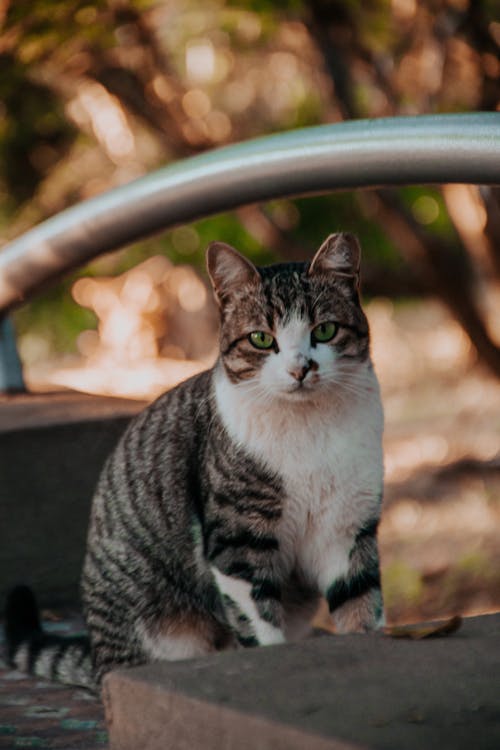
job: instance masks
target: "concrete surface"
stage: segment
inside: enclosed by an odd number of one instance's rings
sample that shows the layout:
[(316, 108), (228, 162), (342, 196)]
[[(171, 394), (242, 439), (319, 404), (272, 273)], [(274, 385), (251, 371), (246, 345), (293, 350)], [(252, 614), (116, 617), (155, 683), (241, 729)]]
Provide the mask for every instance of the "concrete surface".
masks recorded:
[(111, 673), (105, 680), (103, 692), (112, 750), (189, 750), (275, 750), (340, 750), (351, 746), (390, 750), (498, 750), (500, 746), (500, 614), (465, 620), (460, 631), (447, 637), (416, 641), (396, 639), (381, 635), (324, 636), (297, 644), (218, 654), (190, 661), (157, 664)]
[(91, 498), (102, 466), (132, 416), (143, 407), (142, 403), (117, 399), (93, 397), (69, 392), (43, 395), (25, 394), (0, 398), (0, 610), (3, 610), (5, 593), (13, 585), (23, 582), (33, 586), (43, 606), (72, 605), (78, 601), (78, 586), (86, 538)]

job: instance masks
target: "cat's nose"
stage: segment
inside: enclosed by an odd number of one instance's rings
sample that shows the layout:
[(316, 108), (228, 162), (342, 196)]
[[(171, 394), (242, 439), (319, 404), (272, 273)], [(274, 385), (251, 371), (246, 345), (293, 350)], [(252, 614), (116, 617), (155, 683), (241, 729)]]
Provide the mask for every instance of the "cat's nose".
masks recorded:
[(296, 365), (288, 369), (289, 374), (296, 380), (299, 382), (302, 382), (311, 368), (309, 362), (304, 364)]

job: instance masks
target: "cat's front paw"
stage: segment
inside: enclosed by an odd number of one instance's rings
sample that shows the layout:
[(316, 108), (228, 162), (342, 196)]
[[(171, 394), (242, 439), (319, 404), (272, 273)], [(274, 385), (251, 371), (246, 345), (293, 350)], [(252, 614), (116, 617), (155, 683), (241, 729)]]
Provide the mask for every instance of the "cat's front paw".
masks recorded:
[(379, 589), (369, 591), (355, 599), (349, 600), (331, 614), (334, 624), (335, 632), (343, 634), (348, 633), (364, 633), (382, 629), (385, 625), (385, 618), (381, 593)]

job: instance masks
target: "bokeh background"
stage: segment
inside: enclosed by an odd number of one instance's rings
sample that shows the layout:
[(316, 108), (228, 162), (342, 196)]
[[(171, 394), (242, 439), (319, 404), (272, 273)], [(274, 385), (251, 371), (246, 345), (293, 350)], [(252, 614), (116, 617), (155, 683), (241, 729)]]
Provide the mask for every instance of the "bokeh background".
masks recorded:
[[(385, 597), (391, 622), (500, 610), (500, 190), (489, 187), (446, 185), (349, 192), (254, 205), (185, 226), (98, 259), (29, 301), (13, 314), (27, 384), (33, 390), (73, 388), (93, 393), (149, 400), (185, 377), (212, 364), (217, 352), (217, 317), (204, 274), (204, 249), (211, 239), (228, 241), (258, 263), (309, 258), (327, 234), (340, 229), (357, 232), (363, 248), (363, 293), (372, 328), (374, 361), (381, 381), (386, 412), (386, 499), (380, 536)], [(0, 0), (0, 239), (3, 244), (35, 224), (73, 204), (141, 176), (165, 164), (225, 144), (273, 132), (345, 119), (500, 109), (500, 3), (496, 0), (271, 1), (193, 0), (33, 0), (29, 3)]]

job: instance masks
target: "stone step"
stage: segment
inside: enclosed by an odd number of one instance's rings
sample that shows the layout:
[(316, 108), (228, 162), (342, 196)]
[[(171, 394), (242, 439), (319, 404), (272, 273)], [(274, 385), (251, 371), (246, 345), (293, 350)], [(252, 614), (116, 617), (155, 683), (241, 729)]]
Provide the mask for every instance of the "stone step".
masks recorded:
[(167, 747), (186, 750), (345, 750), (364, 747), (376, 750), (496, 750), (500, 747), (500, 614), (466, 619), (458, 632), (447, 637), (415, 641), (391, 638), (381, 634), (317, 637), (301, 643), (217, 654), (189, 661), (162, 663), (111, 673), (105, 679), (103, 692), (112, 750), (163, 750)]
[(20, 394), (0, 397), (0, 607), (3, 611), (5, 592), (15, 584), (23, 582), (33, 586), (42, 606), (71, 605), (78, 601), (78, 585), (83, 557), (91, 499), (102, 465), (132, 416), (145, 406), (142, 402), (97, 397), (71, 392), (43, 394)]

